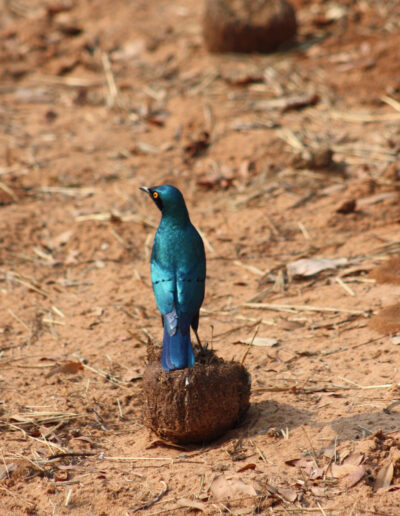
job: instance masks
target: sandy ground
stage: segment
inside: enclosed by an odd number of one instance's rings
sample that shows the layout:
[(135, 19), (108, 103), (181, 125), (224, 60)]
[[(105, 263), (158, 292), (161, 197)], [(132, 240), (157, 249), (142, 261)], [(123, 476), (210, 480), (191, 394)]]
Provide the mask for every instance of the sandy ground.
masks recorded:
[[(156, 0), (2, 1), (0, 28), (0, 211), (0, 389), (0, 483), (2, 514), (33, 515), (221, 514), (396, 515), (400, 513), (400, 436), (399, 389), (400, 321), (399, 200), (400, 178), (400, 10), (397, 1), (334, 2), (295, 0), (300, 29), (295, 47), (267, 56), (208, 55), (201, 36), (201, 2)], [(162, 332), (149, 278), (149, 253), (160, 214), (138, 186), (173, 182), (184, 192), (193, 222), (204, 234), (208, 261), (206, 296), (200, 322), (200, 334), (225, 360), (242, 359), (253, 339), (245, 364), (252, 376), (251, 408), (245, 421), (216, 442), (202, 446), (175, 447), (163, 442), (142, 425), (141, 383), (148, 339), (159, 344)]]

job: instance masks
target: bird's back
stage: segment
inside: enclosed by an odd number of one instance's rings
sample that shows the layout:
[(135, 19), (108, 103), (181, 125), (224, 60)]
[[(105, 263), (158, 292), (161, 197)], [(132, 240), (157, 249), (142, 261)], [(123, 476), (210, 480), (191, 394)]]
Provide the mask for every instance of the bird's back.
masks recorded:
[(151, 260), (151, 274), (156, 300), (161, 313), (165, 314), (170, 312), (175, 305), (177, 312), (194, 313), (198, 311), (204, 298), (204, 287), (206, 267), (203, 242), (198, 232), (190, 222), (184, 225), (173, 225), (162, 221), (157, 231), (154, 242)]

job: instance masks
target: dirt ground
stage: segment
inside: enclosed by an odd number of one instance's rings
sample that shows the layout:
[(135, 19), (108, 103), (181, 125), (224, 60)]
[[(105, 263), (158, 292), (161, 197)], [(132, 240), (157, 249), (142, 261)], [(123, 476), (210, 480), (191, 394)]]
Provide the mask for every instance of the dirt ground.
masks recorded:
[[(237, 514), (400, 515), (400, 317), (399, 202), (400, 180), (400, 8), (397, 0), (295, 1), (300, 29), (295, 45), (272, 55), (210, 55), (204, 49), (201, 33), (202, 2), (155, 0), (2, 0), (0, 24), (0, 214), (0, 389), (0, 485), (2, 514), (23, 515)], [(143, 427), (141, 383), (148, 341), (159, 344), (162, 332), (149, 278), (149, 253), (160, 213), (138, 186), (171, 183), (183, 189), (193, 222), (203, 233), (208, 263), (206, 294), (200, 321), (200, 335), (226, 360), (244, 360), (252, 378), (251, 408), (245, 421), (217, 441), (201, 446), (174, 447)]]

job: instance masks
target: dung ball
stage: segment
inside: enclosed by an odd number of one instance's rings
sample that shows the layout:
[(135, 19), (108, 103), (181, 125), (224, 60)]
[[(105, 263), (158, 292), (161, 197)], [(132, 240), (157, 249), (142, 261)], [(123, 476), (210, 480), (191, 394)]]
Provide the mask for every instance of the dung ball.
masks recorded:
[(276, 50), (278, 46), (293, 39), (297, 30), (297, 23), (294, 8), (287, 0), (206, 0), (203, 18), (203, 36), (206, 47), (211, 52), (239, 52), (248, 53), (253, 52), (266, 53)]
[(236, 362), (226, 362), (221, 359), (216, 359), (210, 363), (197, 362), (192, 368), (165, 372), (159, 362), (153, 362), (148, 365), (145, 371), (143, 381), (144, 405), (144, 424), (160, 436), (173, 442), (180, 444), (206, 442), (216, 439), (243, 419), (249, 406), (250, 388), (250, 377), (244, 366)]

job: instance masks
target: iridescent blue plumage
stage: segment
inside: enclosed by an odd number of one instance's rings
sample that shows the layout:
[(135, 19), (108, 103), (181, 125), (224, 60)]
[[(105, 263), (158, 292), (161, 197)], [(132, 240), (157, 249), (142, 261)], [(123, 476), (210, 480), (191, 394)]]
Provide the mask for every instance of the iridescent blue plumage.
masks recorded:
[(190, 336), (190, 326), (197, 333), (199, 318), (199, 311), (204, 298), (206, 263), (203, 242), (198, 232), (191, 223), (183, 196), (179, 190), (169, 184), (150, 188), (142, 187), (152, 198), (161, 211), (162, 217), (155, 236), (151, 259), (151, 276), (155, 298), (162, 317), (164, 329), (162, 360), (162, 366), (166, 371), (194, 366), (195, 359)]

